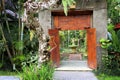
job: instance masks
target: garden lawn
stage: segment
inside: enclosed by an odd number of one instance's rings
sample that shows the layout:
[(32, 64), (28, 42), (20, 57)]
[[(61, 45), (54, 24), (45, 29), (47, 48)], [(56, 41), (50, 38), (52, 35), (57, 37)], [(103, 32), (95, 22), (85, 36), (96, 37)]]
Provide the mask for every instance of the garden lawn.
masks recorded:
[(97, 76), (98, 78), (98, 80), (120, 80), (120, 76), (111, 76), (103, 74), (101, 74)]
[(15, 76), (19, 74), (17, 72), (5, 71), (0, 71), (0, 76), (10, 76), (15, 75)]

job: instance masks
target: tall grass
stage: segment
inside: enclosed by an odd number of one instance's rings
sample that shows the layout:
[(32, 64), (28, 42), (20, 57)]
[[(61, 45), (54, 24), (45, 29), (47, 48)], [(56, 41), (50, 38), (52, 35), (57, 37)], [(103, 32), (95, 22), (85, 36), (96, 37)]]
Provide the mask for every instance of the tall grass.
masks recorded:
[(22, 68), (23, 72), (20, 73), (20, 77), (24, 80), (53, 80), (53, 76), (54, 70), (53, 66), (51, 66), (51, 63), (45, 63), (47, 64), (42, 64), (41, 68), (38, 68), (37, 65), (33, 65), (33, 64)]

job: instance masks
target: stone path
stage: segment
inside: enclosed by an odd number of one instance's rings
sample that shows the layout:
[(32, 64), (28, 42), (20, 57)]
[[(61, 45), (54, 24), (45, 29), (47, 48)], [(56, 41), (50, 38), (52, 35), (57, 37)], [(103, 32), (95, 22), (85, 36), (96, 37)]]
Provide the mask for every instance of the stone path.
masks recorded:
[(18, 77), (12, 76), (0, 76), (0, 80), (20, 80)]
[(59, 67), (57, 68), (56, 69), (56, 70), (61, 71), (73, 71), (71, 70), (76, 71), (92, 71), (92, 69), (90, 69), (87, 65), (87, 61), (73, 60), (69, 60), (67, 61), (61, 61), (61, 63)]
[(91, 72), (87, 72), (89, 71), (85, 72), (71, 71), (55, 71), (54, 76), (54, 80), (98, 80), (95, 75)]
[(59, 68), (56, 68), (56, 70), (54, 74), (54, 80), (98, 80), (92, 71), (92, 69), (90, 69), (87, 65), (87, 61), (83, 61), (77, 60), (79, 61), (75, 60), (70, 60), (66, 61), (61, 61), (61, 64)]

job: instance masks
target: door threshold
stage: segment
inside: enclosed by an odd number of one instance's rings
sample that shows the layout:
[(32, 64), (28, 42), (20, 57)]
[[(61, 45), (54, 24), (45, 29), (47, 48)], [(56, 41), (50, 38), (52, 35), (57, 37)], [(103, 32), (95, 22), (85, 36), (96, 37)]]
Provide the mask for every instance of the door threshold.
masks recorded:
[(59, 71), (92, 71), (92, 69), (90, 69), (87, 65), (87, 61), (80, 61), (76, 60), (78, 61), (70, 60), (68, 61), (61, 61), (61, 63), (59, 67), (54, 70)]

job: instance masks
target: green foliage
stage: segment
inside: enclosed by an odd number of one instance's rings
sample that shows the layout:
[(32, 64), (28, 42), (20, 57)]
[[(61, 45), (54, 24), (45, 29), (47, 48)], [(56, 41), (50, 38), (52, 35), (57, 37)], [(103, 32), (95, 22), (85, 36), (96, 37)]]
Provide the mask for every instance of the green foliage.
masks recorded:
[(25, 60), (21, 63), (23, 67), (28, 66), (26, 65), (34, 64), (38, 65), (38, 52), (37, 51), (35, 52), (30, 52), (29, 54), (25, 55)]
[(0, 54), (4, 53), (5, 49), (6, 51), (5, 45), (5, 41), (4, 40), (0, 40)]
[[(9, 23), (10, 27), (11, 34), (10, 32), (10, 34), (12, 38), (12, 40), (11, 40), (13, 44), (13, 49), (14, 47), (15, 54), (12, 53), (12, 59), (17, 69), (21, 69), (19, 68), (24, 65), (21, 65), (24, 63), (22, 62), (27, 62), (27, 64), (29, 64), (28, 61), (29, 62), (31, 57), (33, 57), (33, 56), (39, 54), (35, 51), (38, 51), (38, 41), (36, 36), (35, 35), (32, 41), (30, 41), (30, 36), (28, 30), (25, 29), (24, 32), (24, 37), (22, 42), (22, 40), (18, 40), (19, 35), (18, 32), (18, 28), (17, 24), (19, 23), (15, 22), (12, 22), (14, 23)], [(0, 69), (2, 66), (2, 69), (12, 69), (12, 66), (10, 62), (9, 58), (7, 54), (6, 47), (5, 41), (2, 39), (1, 30), (0, 32), (0, 47), (1, 45), (0, 50)], [(7, 33), (5, 34), (7, 34), (6, 39), (10, 39)], [(11, 47), (9, 47), (11, 52), (12, 52)], [(8, 44), (9, 42), (9, 40), (7, 40), (7, 42)], [(23, 54), (21, 51), (23, 48)], [(6, 27), (5, 25), (4, 27)], [(9, 67), (8, 65), (9, 63)], [(31, 54), (32, 52), (32, 55)]]
[(113, 44), (110, 42), (111, 41), (103, 38), (101, 40), (100, 38), (101, 47), (105, 49), (107, 49)]
[(53, 66), (51, 66), (51, 63), (46, 63), (48, 64), (44, 64), (41, 66), (41, 70), (39, 72), (40, 76), (40, 80), (53, 80), (53, 76), (54, 70)]
[(120, 75), (120, 70), (119, 63), (118, 63), (116, 58), (115, 55), (104, 55), (102, 58), (102, 68), (101, 72), (111, 75)]
[(120, 0), (116, 0), (117, 4), (118, 3), (115, 8), (118, 12), (119, 10), (119, 16), (120, 14)]
[(120, 30), (117, 31), (117, 33), (114, 29), (114, 25), (112, 24), (108, 24), (107, 30), (110, 32), (112, 40), (111, 41), (106, 39), (103, 39), (103, 37), (100, 41), (102, 49), (103, 48), (109, 50), (109, 51), (120, 52), (120, 44), (119, 46), (120, 40), (120, 35), (119, 37), (120, 33)]
[(14, 46), (16, 50), (23, 50), (24, 46), (23, 48), (23, 41), (16, 41), (15, 43), (14, 41)]
[(15, 69), (16, 68), (20, 70), (22, 66), (22, 62), (24, 61), (26, 57), (22, 54), (20, 55), (13, 56), (15, 57), (12, 59), (15, 65)]
[(86, 50), (86, 31), (81, 30), (77, 31), (79, 30), (69, 30), (67, 31), (61, 31), (59, 32), (60, 38), (60, 43), (61, 49), (60, 47), (61, 54), (62, 52), (65, 53), (63, 52), (69, 53), (71, 51), (70, 47), (72, 46), (76, 46), (77, 47), (77, 51), (81, 52), (85, 52)]
[[(111, 35), (112, 39), (111, 41), (106, 39), (101, 39), (100, 42), (102, 43), (101, 47), (107, 49), (108, 51), (108, 55), (103, 55), (102, 58), (102, 65), (100, 69), (98, 69), (99, 74), (100, 73), (104, 73), (108, 75), (120, 75), (120, 44), (119, 46), (120, 40), (120, 36), (119, 38), (120, 31), (119, 30), (117, 31), (114, 30), (114, 25), (112, 24), (108, 24), (108, 27), (107, 28)], [(107, 80), (107, 78), (104, 79)]]
[(118, 76), (112, 76), (104, 74), (101, 74), (96, 77), (100, 80), (120, 80), (120, 77)]
[(54, 70), (53, 65), (52, 67), (51, 63), (46, 63), (48, 64), (42, 64), (41, 68), (38, 68), (37, 65), (33, 64), (30, 65), (22, 68), (23, 71), (21, 73), (19, 72), (21, 76), (22, 79), (25, 80), (53, 80), (53, 76)]
[(16, 77), (17, 73), (18, 72), (12, 71), (7, 71), (9, 70), (5, 71), (6, 70), (2, 71), (4, 70), (0, 70), (0, 76), (8, 76), (6, 75), (11, 76), (15, 75)]
[[(117, 36), (117, 34), (114, 30), (113, 27), (114, 26), (108, 25), (108, 30), (111, 34), (112, 40), (112, 45), (111, 46), (115, 52), (120, 52), (120, 44), (119, 46), (120, 41), (118, 37), (120, 35)], [(118, 33), (119, 35), (119, 31)]]
[[(115, 24), (119, 22), (120, 22), (120, 20), (119, 16), (120, 18), (119, 11), (114, 8), (118, 5), (118, 4), (117, 0), (107, 0), (107, 6), (108, 10), (107, 8), (108, 12), (107, 10), (108, 14), (108, 18), (110, 18), (112, 23)], [(119, 1), (120, 0), (118, 0), (118, 1)]]
[(65, 35), (64, 31), (59, 31), (59, 35), (61, 40), (59, 41), (64, 41), (65, 39)]
[(76, 2), (73, 0), (62, 0), (62, 3), (64, 8), (64, 12), (67, 17), (68, 10), (68, 7), (72, 5), (72, 4)]
[(112, 24), (108, 24), (107, 29), (109, 32), (113, 30), (114, 30), (114, 25), (111, 23)]

